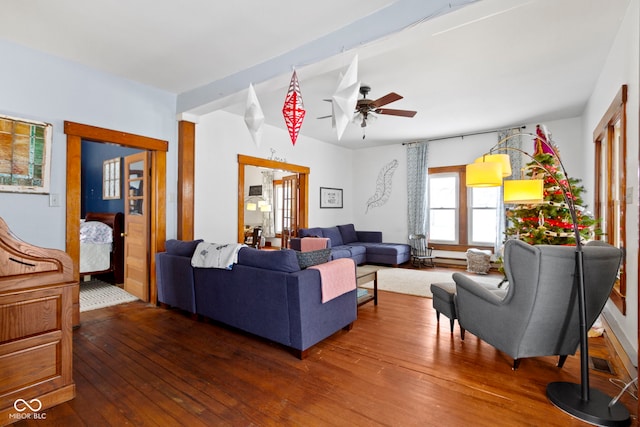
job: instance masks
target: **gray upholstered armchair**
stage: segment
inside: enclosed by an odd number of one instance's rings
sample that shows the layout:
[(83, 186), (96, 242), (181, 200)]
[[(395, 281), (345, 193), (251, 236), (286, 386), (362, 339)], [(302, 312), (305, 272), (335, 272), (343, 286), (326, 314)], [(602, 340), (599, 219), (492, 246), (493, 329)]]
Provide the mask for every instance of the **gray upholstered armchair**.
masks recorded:
[[(575, 248), (567, 246), (537, 245), (533, 246), (518, 240), (510, 240), (505, 243), (504, 266), (509, 285), (506, 295), (502, 298), (461, 273), (453, 273), (457, 289), (456, 304), (459, 323), (462, 328), (514, 358), (513, 370), (517, 369), (521, 358), (556, 355), (560, 356), (558, 367), (562, 367), (567, 356), (576, 352), (580, 337), (577, 295), (577, 284), (575, 280)], [(593, 241), (584, 246), (584, 273), (587, 307), (587, 324), (590, 328), (600, 313), (606, 302), (616, 279), (622, 254), (620, 249), (599, 241)]]

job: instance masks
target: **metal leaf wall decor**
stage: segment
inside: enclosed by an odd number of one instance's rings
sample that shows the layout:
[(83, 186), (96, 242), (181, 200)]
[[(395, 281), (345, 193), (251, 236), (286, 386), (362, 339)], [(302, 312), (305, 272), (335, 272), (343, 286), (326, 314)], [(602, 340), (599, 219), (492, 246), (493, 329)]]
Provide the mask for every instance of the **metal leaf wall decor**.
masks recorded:
[(392, 187), (392, 178), (395, 171), (398, 166), (398, 161), (394, 159), (394, 160), (384, 166), (379, 172), (376, 184), (376, 193), (367, 200), (366, 214), (370, 208), (378, 207), (384, 205), (388, 200), (390, 196)]

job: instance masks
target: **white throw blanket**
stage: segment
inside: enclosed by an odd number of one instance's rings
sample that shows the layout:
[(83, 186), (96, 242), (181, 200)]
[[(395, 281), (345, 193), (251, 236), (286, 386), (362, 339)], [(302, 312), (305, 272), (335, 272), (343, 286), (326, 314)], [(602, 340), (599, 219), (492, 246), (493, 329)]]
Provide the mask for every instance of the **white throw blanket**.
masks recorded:
[(234, 243), (230, 244), (211, 243), (205, 242), (200, 242), (197, 246), (192, 257), (191, 264), (193, 267), (204, 268), (217, 268), (231, 270), (234, 263), (237, 263), (237, 255), (239, 250), (246, 245)]

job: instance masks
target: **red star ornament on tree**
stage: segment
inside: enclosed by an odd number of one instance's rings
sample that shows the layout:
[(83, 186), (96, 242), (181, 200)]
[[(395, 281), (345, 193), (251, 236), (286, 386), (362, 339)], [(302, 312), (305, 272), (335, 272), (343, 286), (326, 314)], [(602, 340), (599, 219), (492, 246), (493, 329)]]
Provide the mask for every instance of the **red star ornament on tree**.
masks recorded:
[(295, 145), (300, 128), (306, 113), (302, 99), (300, 89), (296, 72), (294, 70), (289, 86), (282, 112), (292, 141), (292, 144)]

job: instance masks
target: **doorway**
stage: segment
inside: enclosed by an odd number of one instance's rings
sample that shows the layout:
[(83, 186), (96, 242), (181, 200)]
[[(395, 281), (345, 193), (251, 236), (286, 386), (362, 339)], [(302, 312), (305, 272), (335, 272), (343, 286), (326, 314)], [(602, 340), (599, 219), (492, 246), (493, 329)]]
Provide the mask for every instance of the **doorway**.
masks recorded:
[(298, 188), (299, 199), (297, 202), (298, 209), (296, 214), (297, 222), (297, 229), (291, 231), (291, 237), (295, 236), (298, 228), (306, 228), (308, 223), (308, 178), (310, 171), (308, 167), (276, 161), (252, 157), (238, 154), (238, 208), (237, 241), (240, 243), (244, 242), (245, 234), (245, 170), (246, 166), (254, 166), (296, 173), (298, 180), (297, 184)]
[(281, 221), (280, 225), (281, 231), (281, 248), (289, 248), (289, 242), (291, 237), (297, 236), (297, 231), (299, 228), (298, 220), (299, 204), (299, 196), (298, 174), (284, 176), (281, 181), (282, 191), (282, 196), (277, 208), (281, 213)]
[[(67, 140), (66, 189), (66, 252), (71, 256), (74, 266), (74, 281), (79, 281), (79, 258), (80, 253), (79, 230), (81, 211), (81, 147), (83, 139), (94, 142), (115, 144), (148, 151), (150, 172), (149, 181), (149, 213), (150, 217), (149, 240), (149, 248), (147, 262), (149, 272), (148, 301), (154, 304), (157, 302), (157, 291), (155, 273), (155, 254), (164, 250), (164, 245), (166, 237), (166, 155), (168, 148), (167, 141), (66, 121), (64, 127)], [(79, 326), (79, 287), (76, 285), (73, 295), (73, 326)]]

